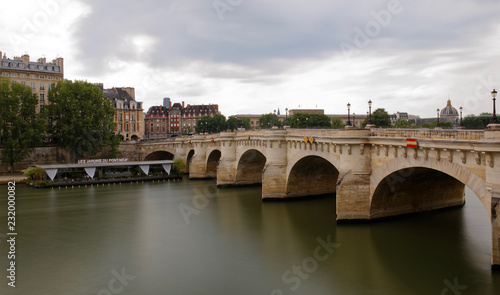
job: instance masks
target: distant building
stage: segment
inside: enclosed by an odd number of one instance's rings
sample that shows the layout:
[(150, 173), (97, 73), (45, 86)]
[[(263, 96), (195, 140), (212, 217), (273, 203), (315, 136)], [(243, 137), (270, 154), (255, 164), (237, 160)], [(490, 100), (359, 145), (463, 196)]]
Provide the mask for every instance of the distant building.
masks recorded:
[(459, 114), (456, 108), (454, 108), (451, 104), (451, 100), (449, 99), (448, 98), (446, 107), (444, 108), (440, 111), (440, 117), (443, 118), (448, 118), (446, 117), (453, 118), (458, 118), (459, 116)]
[(9, 78), (15, 83), (19, 83), (31, 87), (32, 92), (36, 94), (38, 99), (37, 112), (43, 112), (45, 106), (49, 104), (48, 97), (48, 92), (55, 83), (64, 79), (64, 65), (63, 58), (56, 58), (51, 62), (47, 62), (45, 58), (39, 58), (36, 62), (30, 61), (30, 57), (27, 53), (19, 57), (15, 57), (12, 59), (7, 58), (0, 50), (1, 63), (0, 61), (0, 76)]
[(102, 84), (100, 84), (102, 90), (105, 97), (109, 99), (113, 104), (116, 110), (114, 121), (117, 124), (115, 132), (121, 134), (123, 140), (139, 140), (144, 138), (144, 115), (142, 106), (142, 102), (137, 102), (135, 99), (135, 89), (130, 87), (103, 89)]
[(404, 112), (397, 112), (391, 115), (390, 116), (391, 123), (393, 123), (400, 119), (407, 120), (409, 120), (409, 116), (408, 113)]
[(164, 106), (152, 106), (148, 111), (145, 116), (145, 138), (155, 139), (156, 138), (166, 138), (170, 134), (169, 113), (169, 109)]
[[(165, 138), (174, 135), (189, 133), (194, 132), (197, 121), (199, 119), (203, 116), (213, 116), (220, 113), (219, 108), (217, 104), (201, 105), (186, 105), (184, 101), (181, 103), (172, 103), (170, 98), (164, 98), (163, 100), (164, 106), (154, 106), (149, 109), (145, 117), (145, 123), (146, 127), (145, 132), (145, 137), (150, 139), (161, 138)], [(168, 102), (168, 106), (164, 104)], [(162, 128), (164, 124), (166, 128)]]
[(300, 113), (317, 114), (324, 114), (324, 109), (289, 109), (288, 111), (288, 115), (292, 115), (296, 113)]

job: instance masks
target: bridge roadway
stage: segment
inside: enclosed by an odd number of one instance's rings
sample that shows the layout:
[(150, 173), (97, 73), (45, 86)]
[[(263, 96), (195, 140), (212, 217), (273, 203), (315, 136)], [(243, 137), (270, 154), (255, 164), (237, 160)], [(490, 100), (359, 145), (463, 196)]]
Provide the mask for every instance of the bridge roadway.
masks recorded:
[[(338, 221), (355, 220), (369, 220), (398, 215), (463, 205), (465, 201), (464, 194), (465, 184), (475, 193), (484, 206), (492, 225), (492, 266), (500, 268), (500, 146), (500, 130), (485, 130), (372, 129), (368, 130), (350, 130), (273, 129), (262, 131), (234, 132), (178, 138), (172, 141), (149, 141), (120, 146), (124, 153), (135, 160), (156, 160), (180, 157), (188, 163), (190, 178), (203, 178), (216, 177), (218, 186), (262, 183), (262, 199), (302, 197), (336, 192), (336, 215)], [(418, 148), (407, 147), (407, 138), (417, 138)]]

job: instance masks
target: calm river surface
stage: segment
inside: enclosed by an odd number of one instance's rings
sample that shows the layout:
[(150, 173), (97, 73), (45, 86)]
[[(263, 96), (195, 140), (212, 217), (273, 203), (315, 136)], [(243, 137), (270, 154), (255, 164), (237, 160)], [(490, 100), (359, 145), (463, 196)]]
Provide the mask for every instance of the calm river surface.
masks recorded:
[(475, 195), (467, 189), (467, 204), (462, 208), (428, 213), (368, 224), (337, 224), (335, 220), (335, 197), (282, 202), (261, 202), (261, 187), (217, 189), (214, 181), (183, 181), (179, 182), (111, 185), (103, 187), (51, 190), (33, 189), (17, 183), (16, 226), (16, 288), (7, 287), (7, 185), (1, 185), (1, 226), (0, 260), (3, 271), (0, 294), (46, 295), (99, 294), (137, 294), (146, 295), (169, 294), (330, 294), (500, 294), (500, 273), (492, 273), (490, 267), (490, 225), (487, 213)]

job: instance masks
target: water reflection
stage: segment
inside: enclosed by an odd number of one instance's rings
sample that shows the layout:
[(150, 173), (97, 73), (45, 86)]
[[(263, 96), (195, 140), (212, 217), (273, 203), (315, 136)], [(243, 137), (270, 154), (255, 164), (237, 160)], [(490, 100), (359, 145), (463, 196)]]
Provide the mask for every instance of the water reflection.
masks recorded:
[[(217, 189), (213, 181), (186, 181), (181, 182), (133, 184), (74, 189), (39, 190), (18, 186), (18, 286), (14, 293), (4, 285), (0, 287), (1, 294), (96, 294), (107, 287), (115, 272), (124, 271), (134, 277), (120, 294), (270, 294), (278, 289), (284, 294), (429, 294), (440, 294), (447, 287), (446, 280), (468, 286), (464, 294), (497, 294), (500, 275), (490, 272), (490, 225), (487, 213), (475, 196), (468, 190), (466, 205), (462, 208), (422, 214), (368, 224), (335, 224), (335, 196), (286, 202), (262, 202), (260, 187)], [(312, 261), (319, 238), (325, 240), (329, 238), (340, 245), (323, 261)], [(188, 224), (178, 206), (193, 208)], [(5, 254), (0, 256), (1, 265), (7, 262)], [(7, 253), (5, 243), (0, 243), (2, 253)]]

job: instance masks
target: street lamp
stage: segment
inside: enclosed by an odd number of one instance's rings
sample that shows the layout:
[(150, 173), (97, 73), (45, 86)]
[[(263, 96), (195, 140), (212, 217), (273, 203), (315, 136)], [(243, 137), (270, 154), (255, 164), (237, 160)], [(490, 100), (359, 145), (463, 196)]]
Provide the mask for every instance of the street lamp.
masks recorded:
[(350, 108), (351, 104), (349, 103), (347, 104), (348, 112), (348, 119), (346, 125), (347, 126), (352, 126), (350, 119)]
[(437, 123), (436, 128), (440, 128), (440, 126), (441, 128), (439, 119), (440, 115), (440, 111), (438, 107), (437, 112)]
[(353, 111), (353, 121), (352, 124), (353, 122), (353, 127), (355, 127), (355, 114)]
[(369, 118), (367, 122), (367, 125), (373, 125), (371, 113), (372, 101), (370, 100), (368, 101), (369, 107)]
[(463, 108), (461, 105), (459, 109), (460, 111), (460, 120), (459, 127), (462, 128), (463, 128), (463, 119), (462, 114)]
[(493, 102), (493, 115), (491, 119), (490, 124), (499, 124), (498, 120), (496, 116), (496, 98), (497, 92), (494, 88), (492, 92), (491, 91)]
[(285, 109), (286, 113), (286, 121), (285, 119), (286, 123), (285, 125), (288, 126), (288, 108)]
[(297, 117), (297, 123), (296, 128), (299, 128), (299, 119)]

